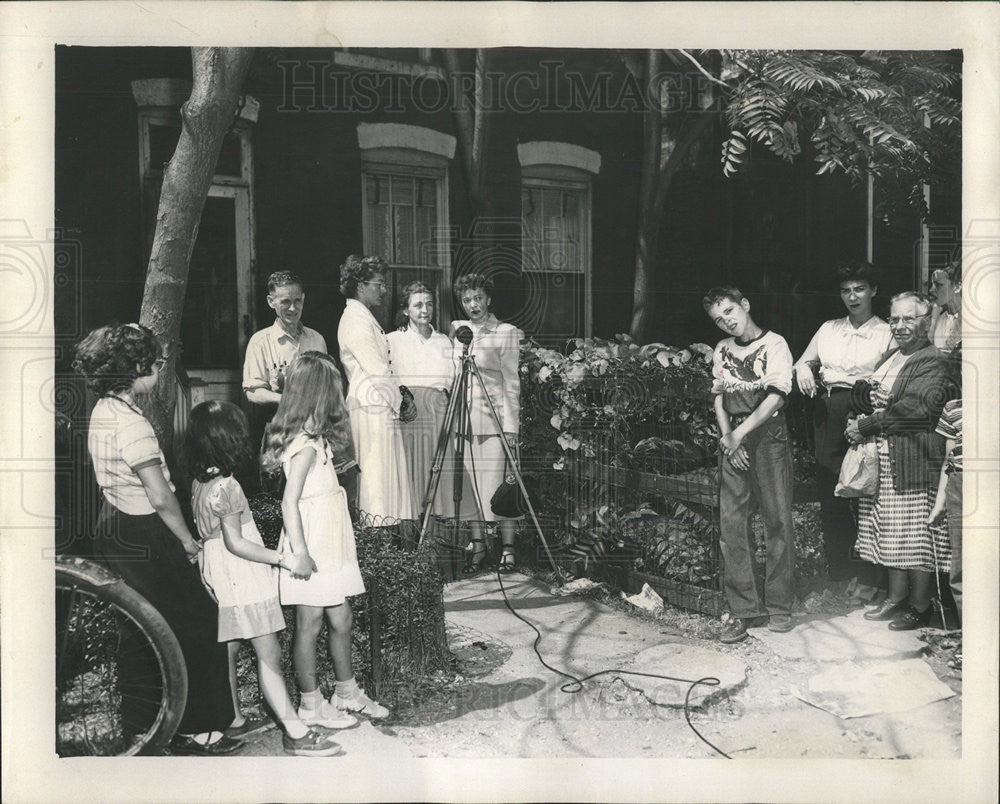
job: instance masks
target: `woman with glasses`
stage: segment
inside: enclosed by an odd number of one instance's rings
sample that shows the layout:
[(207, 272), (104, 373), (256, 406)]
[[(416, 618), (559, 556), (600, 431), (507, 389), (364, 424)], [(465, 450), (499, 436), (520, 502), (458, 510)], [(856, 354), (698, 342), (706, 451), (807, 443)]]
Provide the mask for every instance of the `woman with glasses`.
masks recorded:
[(910, 630), (928, 625), (932, 610), (932, 579), (935, 572), (947, 572), (950, 567), (950, 545), (946, 522), (927, 523), (935, 500), (937, 482), (945, 455), (945, 439), (934, 431), (945, 402), (957, 395), (946, 358), (929, 341), (931, 303), (917, 293), (905, 292), (892, 298), (889, 322), (898, 348), (887, 355), (868, 380), (857, 384), (853, 398), (862, 415), (849, 421), (844, 435), (853, 445), (874, 437), (879, 457), (879, 484), (876, 496), (859, 498), (858, 550), (863, 559), (888, 567), (889, 591), (884, 603), (864, 614), (867, 620), (888, 621), (890, 630)]
[(843, 433), (850, 410), (850, 391), (855, 382), (869, 377), (892, 343), (892, 335), (888, 324), (874, 313), (872, 303), (879, 287), (874, 266), (866, 262), (852, 262), (840, 266), (836, 272), (840, 295), (848, 316), (824, 322), (794, 367), (797, 384), (802, 394), (813, 399), (815, 438), (816, 478), (829, 580), (847, 584), (845, 591), (849, 596), (866, 603), (877, 599), (884, 584), (884, 571), (870, 563), (851, 561), (851, 552), (856, 539), (855, 517), (849, 500), (834, 495), (843, 459), (849, 446)]
[(349, 255), (340, 269), (340, 291), (348, 299), (337, 330), (340, 355), (349, 384), (346, 400), (360, 475), (358, 487), (358, 510), (363, 523), (375, 526), (392, 525), (415, 517), (399, 420), (410, 421), (415, 415), (412, 398), (404, 394), (393, 368), (389, 343), (381, 326), (370, 310), (382, 305), (387, 292), (386, 279), (390, 267), (381, 257)]

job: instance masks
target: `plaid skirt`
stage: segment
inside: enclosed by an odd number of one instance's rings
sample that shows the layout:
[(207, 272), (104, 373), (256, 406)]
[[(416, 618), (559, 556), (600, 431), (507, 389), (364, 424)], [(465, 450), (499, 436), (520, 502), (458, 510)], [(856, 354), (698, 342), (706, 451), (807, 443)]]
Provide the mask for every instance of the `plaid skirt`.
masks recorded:
[(928, 488), (900, 492), (895, 490), (887, 440), (882, 437), (877, 437), (879, 460), (879, 489), (876, 497), (859, 497), (857, 551), (864, 560), (890, 568), (946, 572), (950, 570), (951, 551), (946, 521), (944, 517), (931, 527), (926, 521), (935, 501), (936, 489)]

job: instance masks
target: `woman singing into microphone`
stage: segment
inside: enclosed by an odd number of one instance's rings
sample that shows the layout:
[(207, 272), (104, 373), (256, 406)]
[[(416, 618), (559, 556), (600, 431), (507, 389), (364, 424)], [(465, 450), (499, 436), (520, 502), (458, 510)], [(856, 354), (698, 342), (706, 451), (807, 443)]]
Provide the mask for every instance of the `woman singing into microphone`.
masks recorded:
[[(454, 288), (468, 319), (454, 321), (451, 328), (453, 337), (464, 326), (472, 330), (472, 337), (469, 352), (475, 359), (488, 394), (488, 399), (476, 378), (471, 377), (469, 442), (465, 451), (465, 466), (472, 480), (474, 494), (484, 522), (498, 522), (503, 546), (500, 569), (503, 573), (514, 570), (514, 536), (517, 519), (494, 515), (491, 506), (492, 496), (504, 481), (505, 455), (490, 407), (490, 400), (499, 417), (503, 435), (511, 449), (516, 451), (519, 428), (520, 402), (520, 384), (518, 371), (520, 331), (512, 325), (500, 322), (490, 311), (492, 282), (481, 274), (471, 273), (459, 278)], [(486, 550), (481, 524), (470, 524), (471, 536), (466, 573), (475, 573), (483, 562)], [(464, 346), (456, 337), (455, 352), (460, 355)]]

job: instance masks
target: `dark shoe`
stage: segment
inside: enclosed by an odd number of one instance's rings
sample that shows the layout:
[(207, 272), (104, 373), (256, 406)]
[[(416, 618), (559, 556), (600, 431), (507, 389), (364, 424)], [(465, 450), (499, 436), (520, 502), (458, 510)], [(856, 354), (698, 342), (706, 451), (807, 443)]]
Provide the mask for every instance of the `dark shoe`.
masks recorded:
[(477, 539), (472, 539), (466, 549), (465, 565), (463, 569), (463, 574), (468, 575), (473, 575), (479, 572), (486, 555), (485, 540), (481, 538)]
[(747, 638), (748, 635), (745, 624), (741, 618), (734, 618), (724, 625), (719, 637), (719, 639), (722, 643), (729, 644), (739, 642)]
[(794, 629), (794, 623), (790, 615), (784, 614), (770, 615), (768, 626), (768, 630), (779, 633), (787, 633)]
[(888, 597), (879, 606), (863, 614), (864, 619), (870, 621), (880, 621), (893, 620), (906, 605), (905, 601), (893, 601)]
[(249, 715), (245, 717), (244, 723), (239, 726), (227, 728), (224, 732), (224, 736), (233, 739), (244, 739), (250, 736), (267, 730), (274, 727), (274, 722), (268, 717), (261, 715)]
[(328, 736), (321, 734), (311, 729), (302, 738), (291, 738), (287, 733), (283, 733), (282, 742), (284, 752), (294, 756), (317, 756), (321, 757), (342, 755), (343, 751), (341, 745), (334, 741)]
[(174, 755), (199, 756), (220, 756), (233, 753), (244, 747), (244, 742), (224, 736), (214, 742), (203, 744), (196, 741), (191, 736), (183, 735), (175, 735), (169, 745), (170, 753)]
[(933, 613), (934, 607), (930, 604), (923, 612), (919, 612), (911, 606), (907, 605), (902, 610), (889, 624), (889, 630), (896, 631), (908, 631), (927, 626)]
[(509, 574), (515, 570), (515, 559), (513, 551), (509, 549), (504, 549), (498, 568), (500, 573)]

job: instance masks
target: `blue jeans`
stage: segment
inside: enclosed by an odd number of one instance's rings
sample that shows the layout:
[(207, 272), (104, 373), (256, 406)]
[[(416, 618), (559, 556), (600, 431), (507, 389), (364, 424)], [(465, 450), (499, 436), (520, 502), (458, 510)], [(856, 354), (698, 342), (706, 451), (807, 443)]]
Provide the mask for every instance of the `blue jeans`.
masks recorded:
[[(744, 618), (791, 613), (794, 540), (791, 506), (793, 489), (792, 456), (788, 430), (784, 415), (780, 413), (750, 433), (742, 442), (749, 456), (750, 468), (744, 472), (733, 467), (725, 456), (720, 457), (721, 468), (720, 497), (721, 550), (724, 564), (724, 589), (733, 616)], [(766, 566), (763, 601), (758, 593), (753, 574), (753, 546), (749, 517), (758, 506), (765, 522)]]

